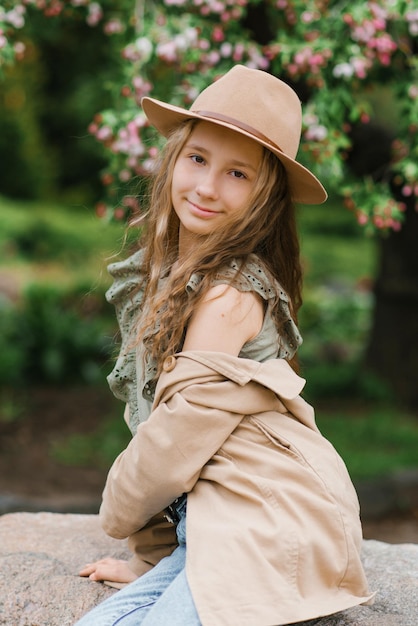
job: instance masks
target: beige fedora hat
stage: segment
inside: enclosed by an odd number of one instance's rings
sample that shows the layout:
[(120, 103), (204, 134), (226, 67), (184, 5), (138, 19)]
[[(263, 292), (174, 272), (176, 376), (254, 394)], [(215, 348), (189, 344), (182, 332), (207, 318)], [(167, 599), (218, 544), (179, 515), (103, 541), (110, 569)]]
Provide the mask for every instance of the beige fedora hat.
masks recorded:
[(219, 79), (202, 91), (188, 110), (147, 97), (140, 102), (149, 121), (162, 135), (167, 136), (181, 123), (187, 119), (201, 119), (234, 130), (253, 139), (273, 152), (286, 168), (293, 201), (308, 204), (319, 204), (326, 200), (327, 194), (321, 183), (310, 171), (295, 160), (299, 146), (302, 122), (301, 104), (297, 95), (291, 87), (267, 72), (236, 65)]

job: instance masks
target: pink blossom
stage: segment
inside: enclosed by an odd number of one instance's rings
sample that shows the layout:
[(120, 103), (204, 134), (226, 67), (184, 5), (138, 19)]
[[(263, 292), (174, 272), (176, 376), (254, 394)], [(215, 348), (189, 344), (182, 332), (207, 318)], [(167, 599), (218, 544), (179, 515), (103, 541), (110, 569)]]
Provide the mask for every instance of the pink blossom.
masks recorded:
[(377, 228), (384, 228), (385, 226), (385, 222), (383, 218), (379, 215), (374, 215), (373, 218), (373, 222)]
[(112, 137), (113, 136), (113, 132), (111, 128), (110, 127), (105, 125), (98, 129), (96, 133), (96, 138), (100, 141), (106, 141)]
[(96, 135), (97, 132), (99, 127), (98, 126), (97, 124), (93, 122), (88, 127), (88, 132), (91, 134)]
[(311, 12), (307, 11), (304, 11), (301, 16), (301, 21), (306, 24), (311, 22), (315, 19), (315, 15)]
[(104, 32), (108, 35), (110, 35), (122, 33), (125, 29), (123, 24), (122, 23), (119, 19), (114, 18), (110, 20), (104, 25)]
[(25, 23), (24, 14), (25, 10), (23, 6), (18, 6), (10, 11), (5, 13), (4, 18), (7, 23), (11, 24), (14, 28), (18, 28), (18, 29), (23, 27)]
[(171, 41), (170, 42), (162, 43), (158, 44), (156, 51), (158, 57), (167, 61), (168, 62), (172, 62), (176, 61), (177, 57), (177, 52), (175, 42)]
[(198, 45), (201, 50), (206, 50), (210, 49), (210, 43), (208, 40), (204, 39), (200, 39)]
[(97, 2), (93, 2), (88, 5), (88, 14), (86, 20), (87, 24), (92, 27), (96, 26), (103, 16), (103, 12), (101, 7)]
[(105, 203), (101, 202), (99, 202), (98, 204), (97, 202), (95, 209), (96, 215), (100, 218), (104, 217), (106, 215), (107, 211), (107, 207)]
[(236, 20), (240, 19), (242, 14), (242, 10), (240, 8), (236, 7), (234, 8), (233, 8), (231, 12), (230, 17), (232, 20)]
[(363, 212), (359, 211), (357, 214), (357, 222), (361, 225), (365, 225), (368, 221), (368, 216)]
[(213, 50), (205, 57), (207, 61), (210, 65), (214, 66), (218, 63), (220, 59), (220, 55), (218, 51), (214, 50)]
[(380, 18), (375, 18), (377, 19), (373, 19), (372, 22), (373, 25), (376, 30), (385, 30), (386, 26), (386, 22), (385, 20)]
[(216, 27), (213, 29), (212, 36), (213, 41), (218, 42), (218, 43), (224, 41), (225, 37), (224, 31), (220, 27)]
[(387, 12), (386, 8), (385, 8), (376, 2), (368, 2), (371, 14), (377, 19), (384, 21), (386, 20), (387, 16)]
[(328, 132), (325, 126), (321, 125), (313, 125), (306, 130), (305, 134), (305, 138), (309, 141), (315, 141), (320, 142), (324, 140), (327, 136)]
[(366, 70), (369, 69), (370, 63), (371, 62), (363, 58), (354, 58), (350, 60), (350, 62), (354, 69), (355, 74), (358, 78), (363, 79), (365, 78), (367, 74)]
[(114, 215), (115, 219), (120, 220), (122, 220), (125, 216), (125, 210), (121, 207), (119, 207), (114, 210)]
[(26, 45), (22, 42), (16, 42), (13, 47), (14, 47), (15, 54), (20, 57), (23, 56), (26, 50)]
[(245, 50), (245, 49), (243, 44), (236, 44), (233, 54), (233, 60), (237, 62), (241, 61), (243, 57)]
[(323, 62), (323, 58), (321, 54), (317, 53), (314, 53), (308, 60), (309, 64), (313, 66), (318, 65), (318, 66), (322, 64)]
[(232, 45), (228, 42), (226, 42), (222, 44), (220, 48), (220, 52), (222, 57), (227, 58), (231, 56), (232, 54), (232, 49), (233, 51)]
[(131, 173), (128, 169), (124, 169), (119, 172), (119, 179), (123, 182), (127, 182), (131, 177)]

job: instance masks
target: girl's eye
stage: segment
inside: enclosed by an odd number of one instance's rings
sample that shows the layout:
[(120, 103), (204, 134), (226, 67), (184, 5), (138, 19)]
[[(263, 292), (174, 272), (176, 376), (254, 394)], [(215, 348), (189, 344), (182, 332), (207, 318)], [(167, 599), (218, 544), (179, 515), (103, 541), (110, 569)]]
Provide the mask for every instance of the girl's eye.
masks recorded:
[(238, 178), (243, 179), (247, 178), (245, 174), (243, 172), (236, 170), (232, 170), (234, 171), (231, 171), (232, 176)]
[(197, 154), (193, 155), (190, 156), (192, 157), (190, 157), (193, 162), (200, 164), (204, 163), (204, 158), (201, 156)]

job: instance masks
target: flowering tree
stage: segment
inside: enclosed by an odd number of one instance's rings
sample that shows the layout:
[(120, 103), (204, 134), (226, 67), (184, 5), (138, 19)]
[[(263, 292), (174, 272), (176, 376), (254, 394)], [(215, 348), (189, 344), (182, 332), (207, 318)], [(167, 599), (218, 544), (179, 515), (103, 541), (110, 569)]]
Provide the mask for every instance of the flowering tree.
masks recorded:
[[(0, 67), (24, 56), (24, 44), (18, 39), (32, 10), (42, 11), (47, 17), (83, 18), (92, 27), (102, 28), (109, 36), (119, 38), (121, 61), (114, 85), (114, 108), (98, 113), (88, 129), (107, 150), (109, 165), (103, 176), (107, 200), (98, 206), (98, 213), (121, 218), (136, 208), (134, 195), (136, 179), (151, 170), (159, 143), (138, 106), (142, 96), (148, 94), (186, 107), (204, 86), (236, 63), (267, 70), (291, 83), (306, 102), (303, 124), (301, 159), (325, 181), (328, 188), (341, 194), (345, 204), (367, 230), (400, 228), (407, 198), (418, 197), (418, 64), (416, 54), (418, 31), (418, 11), (406, 0), (344, 1), (322, 0), (166, 0), (160, 2), (132, 1), (50, 0), (5, 0), (0, 11)], [(355, 177), (347, 166), (352, 140), (352, 125), (367, 125), (373, 116), (369, 94), (379, 86), (391, 82), (393, 105), (398, 122), (390, 162), (380, 176)], [(392, 193), (393, 181), (401, 192), (395, 200)]]
[[(141, 97), (148, 94), (179, 105), (189, 105), (201, 89), (237, 62), (268, 71), (291, 83), (305, 104), (300, 159), (319, 176), (331, 193), (339, 195), (356, 220), (370, 233), (380, 230), (393, 233), (384, 245), (390, 249), (393, 240), (398, 248), (395, 257), (406, 258), (398, 237), (406, 212), (409, 217), (402, 238), (415, 231), (418, 205), (418, 10), (407, 0), (227, 0), (162, 0), (158, 1), (132, 0), (4, 0), (0, 12), (0, 68), (21, 58), (25, 52), (22, 35), (33, 11), (43, 12), (47, 18), (83, 19), (93, 28), (100, 28), (117, 42), (120, 58), (113, 86), (113, 108), (97, 113), (88, 130), (103, 146), (109, 164), (101, 176), (106, 191), (97, 209), (98, 215), (122, 219), (138, 209), (137, 181), (152, 169), (158, 150), (159, 140), (148, 124), (139, 106)], [(365, 134), (379, 113), (373, 102), (382, 97), (382, 87), (390, 85), (389, 106), (393, 113), (391, 151), (380, 170), (354, 174), (350, 164), (355, 133)], [(417, 261), (397, 265), (416, 286)], [(403, 325), (389, 318), (388, 324)]]

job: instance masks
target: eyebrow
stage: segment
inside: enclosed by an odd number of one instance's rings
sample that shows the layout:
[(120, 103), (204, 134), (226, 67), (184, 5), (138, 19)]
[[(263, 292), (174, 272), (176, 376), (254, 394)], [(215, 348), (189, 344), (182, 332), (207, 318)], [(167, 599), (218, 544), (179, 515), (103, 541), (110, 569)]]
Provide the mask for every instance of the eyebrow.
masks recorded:
[[(257, 173), (257, 170), (251, 163), (233, 159), (231, 162), (231, 166), (237, 167), (241, 167), (250, 168), (253, 172)], [(200, 152), (207, 154), (210, 154), (210, 151), (204, 147), (194, 143), (187, 143), (184, 147), (187, 149), (197, 150), (195, 151)]]

